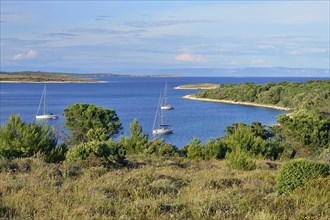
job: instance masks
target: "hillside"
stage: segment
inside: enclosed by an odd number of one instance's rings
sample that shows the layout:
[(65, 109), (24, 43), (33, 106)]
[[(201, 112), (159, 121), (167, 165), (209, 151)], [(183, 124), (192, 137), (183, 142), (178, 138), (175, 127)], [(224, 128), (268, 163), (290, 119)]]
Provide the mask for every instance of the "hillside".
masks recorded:
[[(328, 182), (319, 181), (286, 195), (276, 194), (276, 179), (278, 163), (270, 163), (266, 161), (258, 161), (258, 169), (249, 172), (235, 171), (226, 167), (224, 161), (194, 161), (178, 158), (165, 158), (161, 159), (153, 158), (136, 157), (129, 158), (130, 164), (126, 167), (113, 169), (100, 166), (73, 165), (62, 165), (48, 164), (37, 159), (0, 160), (0, 189), (1, 194), (0, 211), (0, 217), (4, 217), (24, 219), (164, 219), (298, 219), (302, 218), (321, 219), (327, 219), (330, 213), (326, 205), (330, 190), (329, 178), (324, 179)], [(321, 189), (313, 188), (317, 186)]]
[(311, 111), (326, 115), (330, 115), (330, 110), (329, 106), (330, 100), (330, 80), (320, 81), (316, 80), (312, 80), (305, 83), (289, 82), (272, 83), (272, 82), (265, 84), (243, 83), (239, 84), (223, 84), (213, 89), (208, 90), (204, 90), (192, 96), (194, 97), (220, 100), (228, 100), (236, 102), (247, 102), (259, 104), (270, 105), (287, 108), (290, 108), (297, 112), (304, 111)]
[[(257, 122), (251, 124), (237, 123), (228, 126), (223, 137), (211, 138), (204, 144), (197, 137), (181, 149), (158, 138), (149, 139), (135, 118), (130, 127), (130, 136), (126, 137), (122, 136), (116, 141), (111, 138), (121, 131), (121, 123), (114, 111), (90, 104), (75, 104), (68, 107), (65, 112), (66, 129), (70, 131), (64, 143), (58, 144), (55, 129), (46, 125), (22, 122), (19, 116), (11, 115), (9, 121), (0, 128), (0, 218), (21, 219), (199, 219), (328, 219), (330, 212), (328, 207), (330, 194), (330, 156), (329, 152), (330, 128), (329, 112), (325, 108), (329, 97), (328, 82), (312, 81), (301, 84), (289, 84), (284, 82), (277, 84), (254, 85), (250, 84), (232, 85), (236, 90), (230, 90), (236, 94), (227, 97), (242, 97), (247, 100), (251, 97), (269, 97), (273, 96), (259, 95), (273, 90), (291, 92), (287, 104), (282, 104), (287, 97), (280, 95), (277, 104), (296, 109), (292, 115), (280, 115), (277, 125), (270, 127)], [(261, 90), (254, 95), (244, 97), (245, 92), (254, 91), (256, 87)], [(211, 90), (211, 94), (216, 94), (221, 87)]]

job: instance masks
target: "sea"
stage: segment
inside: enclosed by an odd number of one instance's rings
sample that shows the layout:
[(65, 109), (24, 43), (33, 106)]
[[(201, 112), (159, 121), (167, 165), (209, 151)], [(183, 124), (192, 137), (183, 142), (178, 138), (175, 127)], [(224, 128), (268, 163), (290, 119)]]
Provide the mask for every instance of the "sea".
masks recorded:
[[(152, 130), (161, 91), (167, 81), (167, 101), (175, 106), (174, 110), (164, 111), (164, 123), (174, 126), (174, 133), (157, 137), (164, 139), (165, 143), (170, 143), (180, 148), (186, 145), (194, 138), (199, 138), (203, 144), (211, 138), (217, 138), (225, 135), (225, 128), (235, 123), (242, 122), (248, 124), (258, 121), (267, 126), (275, 124), (278, 116), (287, 112), (266, 108), (200, 101), (184, 99), (181, 97), (198, 92), (198, 90), (178, 90), (174, 88), (183, 84), (204, 83), (227, 84), (250, 82), (258, 84), (283, 81), (294, 82), (304, 82), (308, 80), (325, 80), (329, 78), (308, 77), (193, 77), (138, 77), (104, 76), (100, 77), (92, 77), (102, 82), (96, 83), (47, 83), (47, 110), (60, 115), (59, 120), (50, 120), (46, 123), (60, 130), (66, 121), (62, 114), (65, 108), (76, 103), (85, 103), (115, 110), (123, 126), (122, 135), (129, 136), (129, 128), (132, 121), (136, 118), (142, 127), (143, 133), (148, 135), (150, 141), (153, 137)], [(43, 83), (0, 83), (0, 124), (3, 125), (9, 118), (10, 114), (19, 114), (22, 120), (28, 123), (34, 121), (44, 87)]]

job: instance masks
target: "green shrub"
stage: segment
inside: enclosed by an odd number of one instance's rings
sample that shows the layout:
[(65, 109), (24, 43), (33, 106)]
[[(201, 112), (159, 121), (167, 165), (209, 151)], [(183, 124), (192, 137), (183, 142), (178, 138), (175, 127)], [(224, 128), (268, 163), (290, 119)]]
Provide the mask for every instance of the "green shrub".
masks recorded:
[(122, 144), (115, 142), (111, 139), (108, 141), (94, 141), (83, 143), (80, 144), (75, 146), (69, 150), (66, 156), (66, 161), (70, 163), (70, 162), (74, 162), (83, 160), (87, 160), (95, 158), (99, 159), (105, 162), (109, 163), (114, 162), (112, 161), (118, 162), (121, 160), (125, 159), (126, 154), (126, 150)]
[(227, 166), (231, 167), (230, 168), (247, 171), (256, 169), (256, 162), (245, 152), (238, 150), (236, 150), (226, 154)]
[(34, 123), (28, 124), (21, 121), (20, 116), (16, 115), (10, 115), (10, 119), (0, 128), (0, 156), (11, 159), (21, 157), (30, 157), (36, 154), (40, 154), (44, 156), (45, 161), (52, 162), (56, 162), (61, 161), (62, 157), (65, 153), (63, 146), (58, 149), (56, 145), (58, 139), (54, 127), (49, 127), (45, 125)]
[(300, 210), (299, 215), (299, 219), (327, 219), (330, 215), (329, 203), (330, 193), (330, 176), (326, 177), (322, 177), (315, 179), (309, 181), (304, 184), (305, 185), (294, 190), (290, 196), (298, 201), (299, 206)]
[(44, 155), (44, 159), (46, 162), (53, 163), (57, 163), (65, 160), (66, 154), (68, 150), (67, 144), (63, 143), (61, 144), (55, 148), (54, 147), (51, 151)]
[(293, 190), (304, 185), (304, 184), (310, 180), (315, 179), (319, 177), (324, 177), (329, 176), (330, 172), (330, 165), (323, 163), (318, 163), (306, 161), (306, 160), (299, 159), (288, 162), (284, 164), (279, 173), (277, 179), (277, 186), (280, 193), (288, 192)]
[(278, 123), (282, 126), (278, 126), (276, 130), (278, 136), (282, 136), (289, 144), (301, 146), (301, 150), (306, 149), (306, 157), (312, 154), (317, 155), (321, 153), (323, 149), (330, 149), (330, 143), (329, 141), (330, 137), (330, 117), (322, 117), (318, 115), (312, 114), (301, 113), (299, 114), (294, 114), (289, 116), (285, 115), (281, 115), (278, 120)]
[(187, 146), (187, 158), (192, 159), (204, 159), (205, 157), (205, 149), (201, 144), (200, 139), (196, 138), (194, 138)]
[(178, 154), (178, 150), (175, 146), (170, 144), (166, 144), (163, 139), (160, 139), (156, 138), (151, 141), (148, 144), (147, 148), (143, 150), (143, 154), (146, 155), (152, 155), (162, 157), (166, 157), (177, 156)]
[(205, 148), (205, 159), (209, 159), (207, 160), (214, 159), (224, 159), (225, 157), (225, 155), (228, 149), (226, 145), (222, 140), (221, 138), (218, 138), (215, 140), (211, 138), (204, 146)]
[(141, 154), (148, 146), (148, 135), (143, 135), (142, 132), (143, 132), (142, 128), (138, 122), (136, 118), (135, 118), (131, 124), (130, 127), (130, 137), (126, 137), (122, 136), (120, 138), (120, 143), (122, 143), (126, 149), (128, 155), (129, 154)]
[(180, 157), (185, 157), (186, 159), (188, 150), (188, 145), (187, 145), (183, 147), (179, 149), (178, 148), (178, 153)]
[(252, 125), (247, 125), (243, 123), (234, 124), (226, 128), (226, 132), (229, 134), (224, 138), (227, 146), (229, 148), (233, 151), (237, 149), (244, 152), (248, 153), (253, 156), (261, 158), (273, 159), (277, 159), (282, 154), (284, 150), (283, 145), (278, 138), (272, 137), (272, 133), (264, 128), (266, 126), (262, 126), (259, 122), (253, 122)]

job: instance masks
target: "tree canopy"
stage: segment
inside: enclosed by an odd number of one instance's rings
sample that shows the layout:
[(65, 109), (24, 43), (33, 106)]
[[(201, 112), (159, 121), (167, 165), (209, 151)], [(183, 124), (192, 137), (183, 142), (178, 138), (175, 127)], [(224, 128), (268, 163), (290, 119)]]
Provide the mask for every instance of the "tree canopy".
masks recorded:
[(116, 114), (114, 110), (100, 107), (90, 104), (75, 104), (70, 106), (65, 109), (63, 114), (65, 117), (65, 123), (64, 127), (70, 131), (70, 144), (79, 144), (81, 143), (95, 140), (100, 141), (107, 141), (112, 137), (118, 134), (122, 131), (122, 124)]
[(310, 80), (305, 83), (289, 82), (284, 81), (277, 83), (272, 82), (265, 84), (246, 83), (236, 84), (222, 84), (214, 89), (205, 90), (195, 94), (196, 97), (203, 98), (232, 100), (234, 101), (253, 102), (263, 104), (292, 108), (296, 111), (306, 111), (329, 116), (330, 112), (329, 106), (330, 98), (330, 80), (319, 81), (317, 80)]
[(21, 121), (20, 116), (11, 114), (9, 119), (0, 129), (0, 156), (7, 158), (29, 157), (34, 155), (40, 152), (44, 157), (45, 161), (51, 162), (55, 162), (63, 160), (67, 149), (65, 145), (61, 145), (57, 148), (57, 143), (58, 139), (54, 127), (49, 127), (40, 123), (34, 123), (29, 124)]

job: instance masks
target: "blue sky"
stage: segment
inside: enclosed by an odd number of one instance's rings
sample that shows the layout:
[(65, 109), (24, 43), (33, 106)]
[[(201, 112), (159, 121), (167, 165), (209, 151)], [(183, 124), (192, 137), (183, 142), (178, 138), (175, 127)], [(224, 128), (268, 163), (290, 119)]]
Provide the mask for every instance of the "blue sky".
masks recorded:
[(49, 1), (25, 1), (1, 0), (1, 71), (39, 70), (44, 71), (92, 72), (115, 72), (122, 69), (228, 68), (245, 67), (276, 67), (329, 68), (329, 1)]

